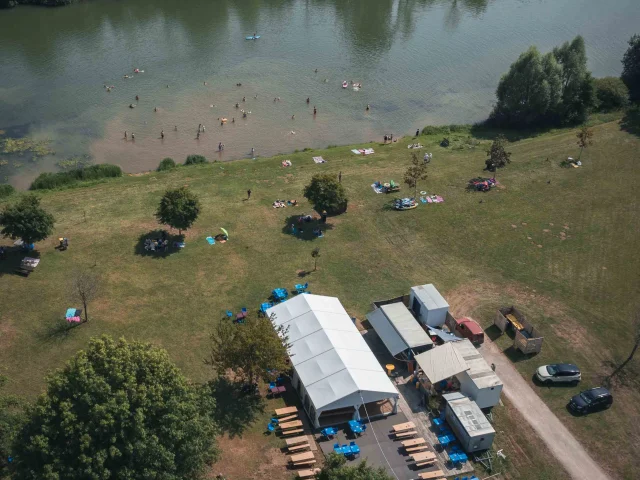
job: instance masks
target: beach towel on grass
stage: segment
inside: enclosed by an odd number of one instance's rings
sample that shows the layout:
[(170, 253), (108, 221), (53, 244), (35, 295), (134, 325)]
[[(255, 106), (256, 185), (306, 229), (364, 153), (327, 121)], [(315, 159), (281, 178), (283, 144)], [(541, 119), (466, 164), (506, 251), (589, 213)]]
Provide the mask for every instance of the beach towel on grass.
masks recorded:
[(324, 158), (320, 156), (318, 157), (313, 157), (313, 161), (317, 164), (326, 163), (326, 160), (322, 159)]
[(374, 149), (370, 148), (366, 149), (363, 150), (364, 155), (368, 155), (376, 153), (374, 151)]
[(374, 191), (374, 192), (379, 193), (377, 194), (383, 193), (382, 186), (376, 186), (375, 182), (374, 184), (371, 185), (371, 186)]
[(66, 313), (65, 317), (68, 318), (75, 317), (76, 315), (76, 309), (74, 308), (68, 308), (66, 312)]
[(362, 153), (357, 149), (352, 149), (351, 152), (358, 155)]
[(207, 239), (206, 240), (210, 245), (214, 245), (215, 243), (215, 241), (213, 237), (209, 236), (205, 238)]

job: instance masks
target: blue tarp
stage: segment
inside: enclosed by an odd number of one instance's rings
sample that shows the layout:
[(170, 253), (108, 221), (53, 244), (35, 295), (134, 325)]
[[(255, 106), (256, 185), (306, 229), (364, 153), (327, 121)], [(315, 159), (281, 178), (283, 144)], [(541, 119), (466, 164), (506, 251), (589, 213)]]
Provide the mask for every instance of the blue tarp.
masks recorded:
[(460, 338), (450, 333), (443, 330), (432, 327), (429, 327), (429, 333), (430, 335), (434, 335), (438, 337), (445, 342), (454, 342), (462, 340), (462, 338)]

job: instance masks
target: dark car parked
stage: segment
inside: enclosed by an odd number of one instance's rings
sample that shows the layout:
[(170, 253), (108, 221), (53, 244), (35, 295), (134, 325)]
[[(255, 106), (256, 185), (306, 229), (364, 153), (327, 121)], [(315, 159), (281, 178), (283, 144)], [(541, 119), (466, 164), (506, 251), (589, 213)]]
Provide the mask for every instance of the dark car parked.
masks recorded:
[(590, 413), (609, 408), (613, 402), (613, 398), (610, 392), (605, 387), (596, 387), (582, 392), (572, 397), (568, 404), (568, 408), (576, 413), (583, 414)]

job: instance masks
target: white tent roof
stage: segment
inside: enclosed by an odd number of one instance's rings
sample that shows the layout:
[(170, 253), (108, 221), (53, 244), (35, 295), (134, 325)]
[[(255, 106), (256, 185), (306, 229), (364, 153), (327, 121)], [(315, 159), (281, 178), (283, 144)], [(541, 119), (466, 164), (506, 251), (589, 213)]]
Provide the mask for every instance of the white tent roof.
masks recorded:
[(361, 403), (360, 395), (368, 402), (398, 396), (397, 391), (338, 299), (334, 297), (304, 294), (290, 299), (267, 310), (268, 317), (275, 313), (274, 324), (288, 328), (290, 348), (289, 354), (293, 365), (310, 398), (318, 413), (322, 410), (334, 409)]
[(432, 341), (424, 330), (402, 302), (390, 303), (392, 304), (383, 305), (366, 316), (389, 351), (394, 356), (401, 352), (411, 348), (415, 348), (423, 346), (432, 345)]
[(459, 342), (449, 342), (420, 354), (415, 357), (418, 364), (431, 383), (436, 383), (442, 380), (449, 378), (462, 372), (467, 371), (469, 367), (462, 356), (458, 352), (454, 345)]

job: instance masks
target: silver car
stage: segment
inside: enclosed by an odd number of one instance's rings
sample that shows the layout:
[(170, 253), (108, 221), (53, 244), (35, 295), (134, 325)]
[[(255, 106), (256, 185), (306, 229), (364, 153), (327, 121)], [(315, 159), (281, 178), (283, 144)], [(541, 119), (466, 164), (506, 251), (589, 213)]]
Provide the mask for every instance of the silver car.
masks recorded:
[(539, 367), (536, 372), (536, 376), (539, 381), (545, 384), (560, 383), (572, 383), (577, 384), (581, 379), (581, 373), (577, 366), (570, 364), (552, 364)]

